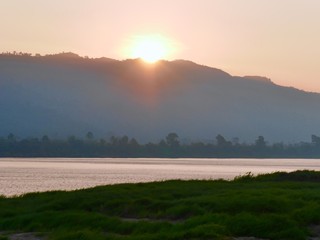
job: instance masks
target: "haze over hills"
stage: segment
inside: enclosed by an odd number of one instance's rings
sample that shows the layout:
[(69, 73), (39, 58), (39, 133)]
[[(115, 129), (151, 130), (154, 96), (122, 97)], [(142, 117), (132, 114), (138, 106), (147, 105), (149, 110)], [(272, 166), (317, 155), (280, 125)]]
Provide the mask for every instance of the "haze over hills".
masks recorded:
[(134, 137), (143, 142), (160, 140), (169, 132), (176, 132), (180, 137), (195, 140), (214, 139), (217, 134), (221, 134), (227, 138), (239, 137), (241, 141), (252, 142), (261, 134), (270, 142), (283, 141), (287, 142), (310, 141), (310, 134), (319, 134), (320, 113), (318, 110), (320, 102), (320, 94), (306, 92), (296, 89), (277, 85), (267, 78), (255, 76), (235, 77), (221, 70), (204, 66), (186, 60), (160, 61), (155, 64), (147, 64), (138, 59), (121, 61), (105, 58), (94, 59), (82, 58), (72, 52), (47, 56), (26, 56), (0, 55), (0, 137), (13, 133), (20, 137), (48, 135), (52, 137), (65, 137), (70, 135), (83, 136), (90, 130), (98, 137), (107, 137), (113, 134)]

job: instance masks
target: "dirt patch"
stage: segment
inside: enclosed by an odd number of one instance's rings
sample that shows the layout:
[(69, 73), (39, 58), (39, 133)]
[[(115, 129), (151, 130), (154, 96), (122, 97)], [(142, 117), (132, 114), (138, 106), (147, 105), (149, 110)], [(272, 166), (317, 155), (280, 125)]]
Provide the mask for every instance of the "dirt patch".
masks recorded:
[(233, 240), (269, 240), (267, 239), (258, 238), (252, 237), (236, 237), (238, 238), (233, 238)]
[(154, 223), (158, 223), (167, 222), (173, 224), (175, 224), (183, 222), (182, 220), (177, 220), (163, 219), (159, 219), (143, 218), (119, 218), (123, 221), (130, 222), (138, 222), (145, 221)]
[(17, 233), (13, 234), (6, 234), (7, 238), (10, 240), (46, 240), (47, 238), (43, 236), (42, 237), (40, 233)]
[(320, 240), (320, 225), (313, 225), (309, 227), (309, 230), (311, 234), (311, 237), (308, 238), (308, 240)]

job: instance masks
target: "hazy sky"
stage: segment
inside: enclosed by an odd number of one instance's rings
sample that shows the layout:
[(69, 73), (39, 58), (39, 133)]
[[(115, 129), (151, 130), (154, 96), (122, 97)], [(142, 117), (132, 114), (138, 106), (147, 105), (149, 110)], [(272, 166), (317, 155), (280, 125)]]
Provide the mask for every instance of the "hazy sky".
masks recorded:
[(117, 59), (123, 59), (128, 57), (124, 51), (135, 36), (154, 34), (158, 34), (170, 40), (176, 49), (168, 59), (187, 59), (202, 64), (223, 69), (233, 75), (256, 75), (267, 76), (280, 85), (292, 86), (310, 91), (320, 92), (320, 0), (314, 0), (53, 0), (0, 0), (0, 51), (19, 51), (44, 54), (71, 51), (79, 54), (94, 57), (104, 56)]

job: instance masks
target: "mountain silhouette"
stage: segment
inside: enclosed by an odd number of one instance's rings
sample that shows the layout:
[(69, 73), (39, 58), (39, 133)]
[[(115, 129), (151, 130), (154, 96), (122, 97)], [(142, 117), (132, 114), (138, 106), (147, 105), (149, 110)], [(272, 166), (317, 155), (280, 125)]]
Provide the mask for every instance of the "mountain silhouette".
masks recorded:
[(93, 59), (80, 57), (73, 53), (64, 53), (60, 54), (41, 56), (15, 55), (0, 54), (0, 136), (5, 136), (11, 133), (21, 137), (48, 135), (54, 137), (83, 136), (90, 130), (98, 137), (107, 137), (113, 134), (135, 137), (142, 142), (159, 140), (170, 132), (176, 132), (182, 138), (197, 140), (211, 140), (219, 133), (228, 138), (238, 137), (243, 141), (253, 142), (257, 136), (262, 135), (270, 142), (283, 141), (287, 142), (308, 141), (311, 134), (319, 134), (320, 112), (319, 113), (320, 94), (302, 91), (294, 88), (279, 86), (266, 77), (252, 76), (236, 77), (218, 69), (200, 65), (187, 60), (160, 61), (155, 64), (148, 64), (139, 59), (131, 59), (120, 61), (107, 58), (99, 58)]

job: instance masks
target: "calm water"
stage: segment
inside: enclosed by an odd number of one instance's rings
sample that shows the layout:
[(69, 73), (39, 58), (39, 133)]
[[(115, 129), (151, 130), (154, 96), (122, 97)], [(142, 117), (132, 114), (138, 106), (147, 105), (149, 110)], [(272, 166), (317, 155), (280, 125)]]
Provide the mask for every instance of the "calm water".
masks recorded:
[(155, 181), (171, 179), (216, 179), (218, 178), (231, 179), (236, 176), (250, 172), (255, 174), (279, 171), (292, 171), (300, 169), (307, 169), (320, 170), (320, 159), (228, 159), (117, 159), (107, 158), (99, 159), (93, 158), (87, 159), (65, 158), (67, 159), (59, 158), (52, 159), (44, 158), (4, 158), (0, 160), (0, 195), (10, 196), (29, 192), (55, 190), (67, 190), (76, 189), (108, 184), (142, 182)]

